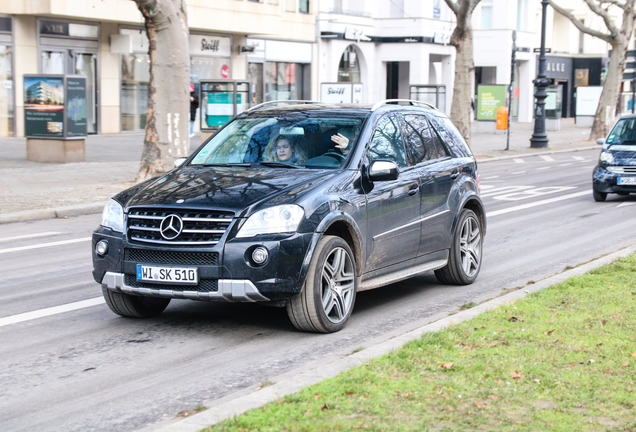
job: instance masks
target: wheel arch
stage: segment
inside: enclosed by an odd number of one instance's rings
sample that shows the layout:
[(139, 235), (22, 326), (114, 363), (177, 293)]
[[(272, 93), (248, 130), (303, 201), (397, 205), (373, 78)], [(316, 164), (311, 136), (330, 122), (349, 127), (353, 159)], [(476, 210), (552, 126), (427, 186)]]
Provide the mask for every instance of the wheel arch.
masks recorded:
[(454, 233), (457, 228), (457, 224), (461, 211), (465, 208), (472, 210), (476, 214), (479, 219), (482, 229), (482, 236), (485, 237), (487, 229), (486, 213), (482, 202), (478, 195), (472, 194), (467, 196), (458, 208), (459, 209), (456, 214), (453, 223), (452, 232)]

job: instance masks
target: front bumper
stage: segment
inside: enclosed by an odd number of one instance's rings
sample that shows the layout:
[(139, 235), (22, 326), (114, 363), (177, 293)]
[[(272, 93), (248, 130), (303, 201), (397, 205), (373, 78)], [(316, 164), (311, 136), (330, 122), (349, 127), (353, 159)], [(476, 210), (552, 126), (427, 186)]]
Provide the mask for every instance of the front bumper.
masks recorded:
[(620, 174), (611, 172), (602, 166), (596, 166), (593, 173), (593, 189), (598, 192), (605, 193), (636, 193), (636, 185), (618, 185), (618, 177), (634, 177), (634, 174)]
[[(234, 239), (211, 247), (189, 248), (148, 245), (142, 245), (137, 242), (130, 242), (122, 235), (100, 227), (93, 235), (93, 276), (96, 282), (111, 290), (133, 295), (195, 300), (248, 302), (255, 301), (273, 302), (283, 300), (301, 291), (312, 252), (320, 237), (320, 233), (298, 233), (282, 235), (259, 236), (248, 239)], [(141, 282), (136, 279), (136, 264), (176, 267), (182, 266), (197, 267), (199, 282), (196, 287)], [(256, 266), (249, 258), (253, 250), (261, 245), (269, 251), (269, 259), (264, 265)], [(109, 253), (105, 256), (98, 256), (95, 251), (95, 245), (101, 239), (109, 242)]]
[(233, 280), (221, 279), (217, 281), (218, 287), (217, 291), (205, 292), (182, 290), (176, 290), (157, 288), (145, 288), (128, 286), (125, 282), (125, 275), (121, 273), (107, 272), (102, 279), (102, 286), (111, 290), (133, 295), (168, 298), (215, 301), (242, 302), (270, 301), (270, 299), (262, 295), (250, 280)]

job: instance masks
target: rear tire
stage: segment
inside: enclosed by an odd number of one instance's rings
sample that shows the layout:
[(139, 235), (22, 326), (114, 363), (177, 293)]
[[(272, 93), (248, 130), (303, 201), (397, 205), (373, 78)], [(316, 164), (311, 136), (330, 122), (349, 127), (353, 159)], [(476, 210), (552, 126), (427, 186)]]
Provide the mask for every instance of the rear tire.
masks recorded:
[(479, 219), (473, 211), (469, 209), (463, 209), (460, 214), (456, 230), (449, 252), (449, 259), (447, 265), (440, 269), (435, 271), (435, 275), (440, 282), (444, 284), (461, 285), (467, 285), (473, 283), (479, 273), (482, 259), (482, 248), (483, 238), (481, 225)]
[(139, 318), (148, 318), (157, 316), (163, 312), (169, 304), (171, 299), (167, 298), (144, 297), (115, 292), (104, 287), (102, 287), (103, 296), (107, 304), (112, 311), (117, 314), (124, 317)]
[(593, 197), (596, 202), (603, 202), (606, 200), (607, 194), (608, 193), (600, 192), (593, 190)]
[(312, 259), (303, 289), (300, 293), (287, 299), (286, 308), (289, 317), (293, 325), (301, 331), (325, 333), (335, 332), (343, 328), (351, 315), (355, 302), (357, 287), (357, 277), (356, 264), (350, 247), (342, 238), (335, 236), (324, 236), (318, 243)]

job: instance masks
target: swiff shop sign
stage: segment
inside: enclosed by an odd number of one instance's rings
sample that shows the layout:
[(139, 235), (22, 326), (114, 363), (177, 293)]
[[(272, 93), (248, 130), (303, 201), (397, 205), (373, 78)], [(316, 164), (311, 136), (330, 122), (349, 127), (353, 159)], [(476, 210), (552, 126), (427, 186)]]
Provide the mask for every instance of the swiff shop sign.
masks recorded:
[(189, 51), (192, 56), (203, 56), (208, 57), (212, 56), (217, 57), (231, 57), (231, 37), (225, 37), (206, 35), (190, 35), (189, 37)]

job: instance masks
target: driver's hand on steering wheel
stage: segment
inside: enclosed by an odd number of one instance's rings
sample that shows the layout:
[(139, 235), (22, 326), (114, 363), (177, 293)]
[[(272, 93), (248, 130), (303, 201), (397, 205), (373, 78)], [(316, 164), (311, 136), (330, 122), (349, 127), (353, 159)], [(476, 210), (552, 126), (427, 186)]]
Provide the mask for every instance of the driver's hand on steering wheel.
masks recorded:
[(331, 136), (331, 140), (337, 145), (335, 147), (341, 150), (344, 154), (348, 153), (348, 152), (347, 148), (349, 143), (349, 139), (343, 135), (339, 133), (336, 135)]

